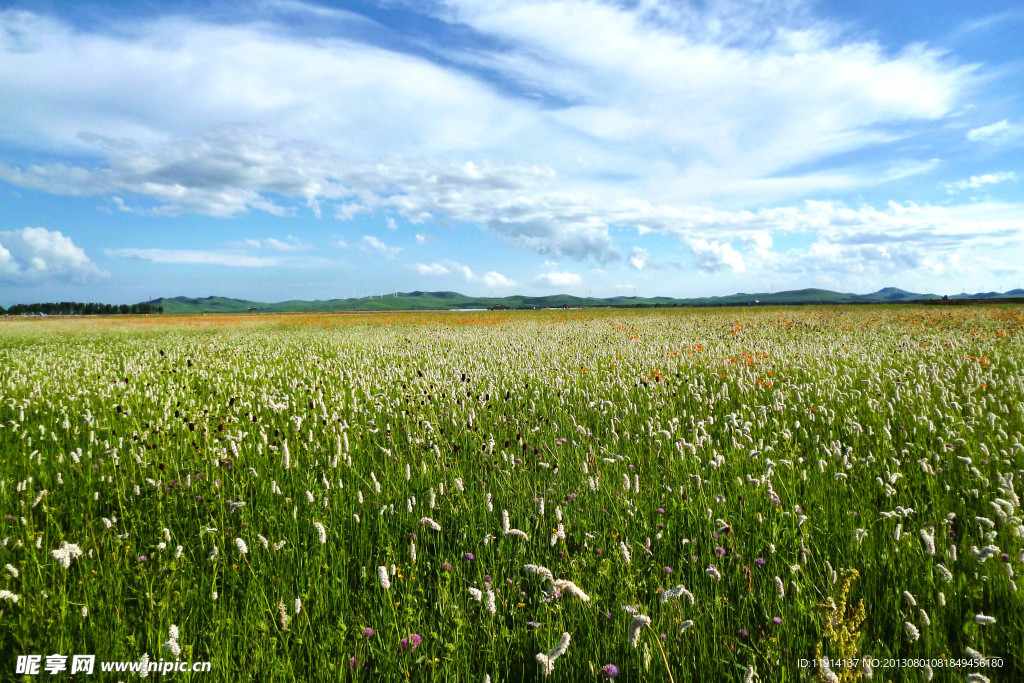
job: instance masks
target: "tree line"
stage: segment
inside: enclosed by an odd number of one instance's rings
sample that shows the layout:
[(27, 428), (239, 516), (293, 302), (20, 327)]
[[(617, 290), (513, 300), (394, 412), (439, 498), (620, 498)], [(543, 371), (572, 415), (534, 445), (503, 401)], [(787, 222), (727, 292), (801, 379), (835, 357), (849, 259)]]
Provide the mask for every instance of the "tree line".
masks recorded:
[(102, 315), (125, 314), (156, 314), (163, 313), (163, 307), (146, 303), (117, 305), (113, 304), (73, 302), (49, 302), (47, 303), (16, 304), (7, 309), (0, 305), (0, 314), (15, 315), (35, 314), (54, 315)]

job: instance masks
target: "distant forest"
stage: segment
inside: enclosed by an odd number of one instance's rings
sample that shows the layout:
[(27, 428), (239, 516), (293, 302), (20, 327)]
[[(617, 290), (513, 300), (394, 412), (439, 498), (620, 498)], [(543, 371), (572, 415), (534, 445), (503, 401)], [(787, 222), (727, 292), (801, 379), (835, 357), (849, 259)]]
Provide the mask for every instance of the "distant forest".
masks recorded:
[(163, 307), (145, 303), (116, 305), (99, 303), (65, 302), (51, 303), (16, 304), (7, 309), (0, 306), (0, 314), (15, 315), (37, 314), (52, 315), (101, 315), (124, 314), (154, 314), (163, 313)]

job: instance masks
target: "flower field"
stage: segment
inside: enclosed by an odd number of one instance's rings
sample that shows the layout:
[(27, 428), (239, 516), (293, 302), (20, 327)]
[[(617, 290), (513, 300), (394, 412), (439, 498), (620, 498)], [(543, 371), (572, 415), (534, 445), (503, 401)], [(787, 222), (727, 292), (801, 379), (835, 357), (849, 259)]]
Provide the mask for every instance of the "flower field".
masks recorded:
[(174, 680), (603, 681), (1024, 680), (1024, 598), (1015, 585), (1024, 569), (1024, 528), (1020, 500), (1024, 463), (1024, 311), (1009, 306), (906, 306), (261, 316), (0, 320), (0, 680), (16, 679), (14, 658), (27, 654), (95, 654), (98, 659), (210, 661), (211, 673), (174, 674)]

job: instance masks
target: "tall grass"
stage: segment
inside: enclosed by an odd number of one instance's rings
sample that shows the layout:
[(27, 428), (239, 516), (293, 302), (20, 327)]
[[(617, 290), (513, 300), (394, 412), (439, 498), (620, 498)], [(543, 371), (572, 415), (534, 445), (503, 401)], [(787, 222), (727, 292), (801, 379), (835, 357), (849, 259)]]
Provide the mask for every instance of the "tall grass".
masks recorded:
[[(567, 632), (572, 642), (551, 668), (553, 680), (600, 680), (608, 663), (630, 680), (713, 680), (810, 680), (820, 673), (797, 662), (848, 653), (881, 659), (964, 660), (972, 649), (1003, 664), (981, 672), (995, 681), (1024, 678), (1024, 605), (1015, 584), (1024, 562), (1018, 486), (1024, 401), (1020, 311), (1005, 306), (952, 310), (873, 307), (577, 313), (438, 314), (241, 318), (195, 328), (196, 317), (157, 326), (144, 322), (13, 321), (0, 327), (0, 566), (0, 588), (19, 598), (0, 600), (0, 678), (13, 678), (16, 654), (95, 654), (99, 660), (167, 659), (170, 626), (178, 626), (182, 660), (211, 660), (213, 674), (175, 674), (180, 680), (537, 680), (545, 675), (536, 654), (550, 652)], [(829, 634), (828, 619), (849, 620), (862, 599), (865, 619), (842, 644)], [(844, 614), (817, 607), (840, 593), (843, 569), (855, 569)], [(589, 602), (523, 568), (529, 563), (577, 584)], [(920, 668), (876, 668), (879, 680), (919, 680)], [(84, 551), (65, 568), (52, 554), (65, 541)], [(637, 614), (652, 619), (633, 647), (628, 632)], [(940, 681), (980, 669), (935, 670)], [(527, 538), (504, 532), (502, 511)], [(682, 584), (695, 599), (662, 596)], [(384, 566), (391, 588), (382, 588), (377, 568)]]

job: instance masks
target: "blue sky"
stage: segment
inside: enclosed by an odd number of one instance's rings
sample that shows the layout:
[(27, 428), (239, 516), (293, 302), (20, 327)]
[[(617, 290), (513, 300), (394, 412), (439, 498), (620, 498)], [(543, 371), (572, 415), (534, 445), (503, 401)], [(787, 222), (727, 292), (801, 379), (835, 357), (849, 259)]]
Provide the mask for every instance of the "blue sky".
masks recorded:
[(0, 232), (0, 304), (47, 300), (138, 301), (157, 296), (232, 296), (267, 301), (361, 296), (398, 290), (455, 290), (470, 294), (708, 295), (814, 287), (864, 293), (886, 286), (943, 293), (1024, 287), (1024, 12), (1019, 2), (730, 0), (634, 1), (394, 0), (325, 3), (280, 0), (259, 2), (13, 2), (0, 9)]

